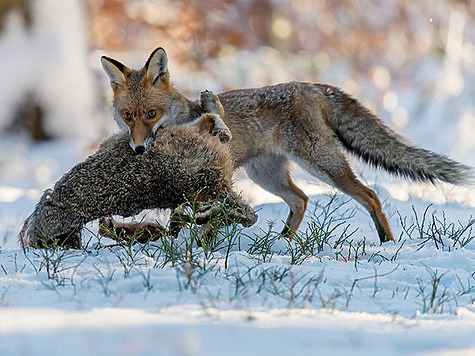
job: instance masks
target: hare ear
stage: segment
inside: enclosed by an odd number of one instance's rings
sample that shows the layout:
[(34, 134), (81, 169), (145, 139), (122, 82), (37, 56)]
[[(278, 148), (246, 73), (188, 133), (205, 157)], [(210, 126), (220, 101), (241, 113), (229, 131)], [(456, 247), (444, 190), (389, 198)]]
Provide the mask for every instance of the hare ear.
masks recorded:
[(126, 82), (125, 74), (129, 69), (124, 65), (118, 61), (108, 57), (102, 55), (101, 59), (101, 63), (103, 68), (110, 80), (112, 86), (123, 86)]
[(144, 67), (146, 71), (146, 75), (145, 76), (152, 84), (156, 83), (158, 79), (167, 82), (169, 79), (168, 64), (168, 60), (166, 52), (163, 48), (159, 47), (152, 52), (146, 63)]

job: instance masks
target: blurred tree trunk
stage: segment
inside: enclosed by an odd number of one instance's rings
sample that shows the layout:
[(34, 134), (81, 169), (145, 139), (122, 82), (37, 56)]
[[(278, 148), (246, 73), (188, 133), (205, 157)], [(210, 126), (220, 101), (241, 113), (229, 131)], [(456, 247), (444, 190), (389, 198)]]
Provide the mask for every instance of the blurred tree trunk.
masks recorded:
[(25, 96), (24, 102), (18, 108), (14, 115), (12, 123), (7, 129), (7, 130), (15, 132), (26, 132), (36, 141), (45, 141), (53, 138), (46, 131), (44, 127), (44, 120), (45, 116), (44, 109), (40, 103), (31, 92)]
[[(26, 132), (34, 141), (43, 141), (51, 139), (51, 136), (47, 134), (44, 125), (44, 109), (41, 104), (32, 93), (27, 93), (21, 101), (22, 103), (14, 112), (12, 120), (10, 124), (6, 129), (13, 132)], [(25, 29), (30, 29), (32, 24), (32, 12), (30, 0), (0, 0), (0, 37), (5, 29), (6, 21), (8, 14), (13, 11), (19, 13), (22, 18)]]
[(6, 16), (10, 11), (14, 10), (19, 12), (22, 16), (25, 24), (28, 28), (31, 24), (32, 20), (31, 13), (31, 9), (29, 5), (29, 0), (0, 0), (0, 34), (4, 26), (6, 17)]

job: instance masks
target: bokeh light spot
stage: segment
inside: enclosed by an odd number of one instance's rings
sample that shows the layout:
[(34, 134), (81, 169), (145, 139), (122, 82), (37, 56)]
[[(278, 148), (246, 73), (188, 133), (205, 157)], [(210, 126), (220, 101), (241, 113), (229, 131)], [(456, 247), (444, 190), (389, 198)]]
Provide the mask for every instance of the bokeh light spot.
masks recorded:
[(277, 37), (281, 39), (288, 39), (290, 36), (292, 32), (292, 26), (290, 22), (288, 20), (281, 17), (277, 17), (272, 23), (272, 33)]
[(398, 105), (398, 98), (396, 94), (392, 91), (389, 91), (384, 95), (383, 100), (383, 106), (386, 111), (390, 112), (394, 112), (396, 109)]

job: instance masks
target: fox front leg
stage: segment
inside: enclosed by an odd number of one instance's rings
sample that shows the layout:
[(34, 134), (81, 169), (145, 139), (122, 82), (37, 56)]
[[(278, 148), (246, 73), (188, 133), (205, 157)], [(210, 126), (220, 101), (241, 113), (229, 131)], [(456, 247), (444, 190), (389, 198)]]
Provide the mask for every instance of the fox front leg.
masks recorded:
[[(223, 144), (224, 143), (229, 142), (232, 138), (231, 132), (224, 122), (222, 118), (224, 117), (224, 110), (222, 106), (218, 97), (212, 92), (208, 90), (200, 92), (200, 106), (202, 110), (206, 113), (211, 114), (206, 116), (209, 116), (212, 122), (209, 133), (214, 136), (217, 136)], [(199, 120), (206, 114), (203, 114)]]

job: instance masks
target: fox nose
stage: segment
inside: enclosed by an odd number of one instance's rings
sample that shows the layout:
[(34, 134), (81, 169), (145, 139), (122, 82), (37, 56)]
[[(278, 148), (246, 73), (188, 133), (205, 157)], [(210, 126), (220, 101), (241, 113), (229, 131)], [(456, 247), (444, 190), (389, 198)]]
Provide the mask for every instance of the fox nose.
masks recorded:
[(145, 149), (145, 147), (143, 146), (136, 146), (135, 151), (137, 154), (141, 154), (144, 153)]

